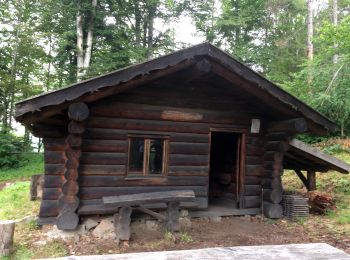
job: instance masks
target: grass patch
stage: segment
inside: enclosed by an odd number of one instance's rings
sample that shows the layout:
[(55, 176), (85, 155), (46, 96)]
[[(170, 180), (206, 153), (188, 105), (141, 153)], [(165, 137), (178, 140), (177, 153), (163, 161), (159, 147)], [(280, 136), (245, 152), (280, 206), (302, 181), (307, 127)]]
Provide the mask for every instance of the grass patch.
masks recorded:
[(26, 164), (20, 167), (16, 168), (12, 168), (6, 169), (0, 168), (0, 182), (2, 182), (12, 180), (24, 179), (28, 178), (34, 174), (39, 174), (44, 172), (44, 169), (43, 154), (35, 153), (31, 153), (33, 154), (29, 154), (25, 155), (25, 159), (27, 162)]
[(24, 217), (30, 215), (37, 215), (38, 210), (40, 201), (29, 201), (29, 190), (30, 182), (26, 182), (16, 182), (7, 187), (0, 191), (0, 219), (4, 220), (7, 219), (16, 219)]

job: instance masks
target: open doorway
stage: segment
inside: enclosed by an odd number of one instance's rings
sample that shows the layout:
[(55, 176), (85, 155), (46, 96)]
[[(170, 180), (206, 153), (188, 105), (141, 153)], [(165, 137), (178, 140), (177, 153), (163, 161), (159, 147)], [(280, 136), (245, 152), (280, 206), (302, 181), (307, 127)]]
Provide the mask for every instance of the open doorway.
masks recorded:
[(210, 161), (209, 191), (209, 204), (214, 205), (226, 206), (232, 208), (238, 208), (239, 199), (240, 175), (240, 159), (242, 134), (230, 132), (211, 131), (211, 138)]

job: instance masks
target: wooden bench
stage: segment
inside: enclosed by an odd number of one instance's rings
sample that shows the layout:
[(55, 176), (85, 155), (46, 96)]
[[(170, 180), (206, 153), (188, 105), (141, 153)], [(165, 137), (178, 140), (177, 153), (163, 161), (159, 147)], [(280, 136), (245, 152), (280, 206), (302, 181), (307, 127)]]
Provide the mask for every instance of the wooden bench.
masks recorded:
[[(118, 241), (128, 241), (130, 238), (130, 232), (131, 212), (135, 209), (150, 215), (160, 220), (166, 222), (166, 229), (170, 231), (179, 231), (179, 217), (180, 213), (179, 210), (180, 202), (190, 201), (194, 201), (195, 195), (192, 190), (178, 190), (176, 191), (167, 191), (159, 192), (141, 193), (128, 195), (114, 196), (103, 197), (103, 203), (106, 205), (119, 207), (118, 213), (114, 215), (115, 230)], [(165, 203), (167, 204), (167, 211), (165, 216), (144, 207), (143, 205), (158, 203)]]

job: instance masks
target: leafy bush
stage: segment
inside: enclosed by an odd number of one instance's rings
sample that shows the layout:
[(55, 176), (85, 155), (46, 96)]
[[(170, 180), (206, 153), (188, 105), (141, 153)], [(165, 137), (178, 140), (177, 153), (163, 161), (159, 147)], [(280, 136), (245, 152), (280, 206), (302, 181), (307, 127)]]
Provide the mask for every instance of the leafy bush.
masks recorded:
[(22, 166), (28, 162), (22, 152), (24, 151), (24, 143), (23, 138), (15, 136), (15, 135), (11, 133), (6, 131), (7, 132), (0, 132), (0, 168), (10, 168), (18, 167)]

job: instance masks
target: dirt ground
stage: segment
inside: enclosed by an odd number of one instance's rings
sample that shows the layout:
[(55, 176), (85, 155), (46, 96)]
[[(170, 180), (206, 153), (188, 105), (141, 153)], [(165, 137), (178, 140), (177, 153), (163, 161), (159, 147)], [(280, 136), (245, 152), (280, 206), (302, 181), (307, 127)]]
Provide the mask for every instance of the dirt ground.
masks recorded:
[(79, 241), (64, 242), (69, 253), (77, 255), (99, 254), (122, 253), (146, 251), (175, 250), (214, 247), (237, 246), (275, 244), (298, 243), (324, 242), (350, 253), (350, 234), (344, 234), (332, 231), (327, 228), (326, 224), (318, 221), (318, 217), (311, 217), (303, 223), (297, 223), (286, 220), (273, 221), (259, 217), (228, 217), (222, 218), (220, 222), (214, 222), (207, 219), (198, 219), (192, 220), (192, 226), (174, 235), (165, 232), (159, 229), (153, 230), (137, 229), (132, 233), (131, 240), (128, 247), (124, 246), (117, 246), (115, 240), (98, 240), (94, 238), (89, 234), (80, 237)]

